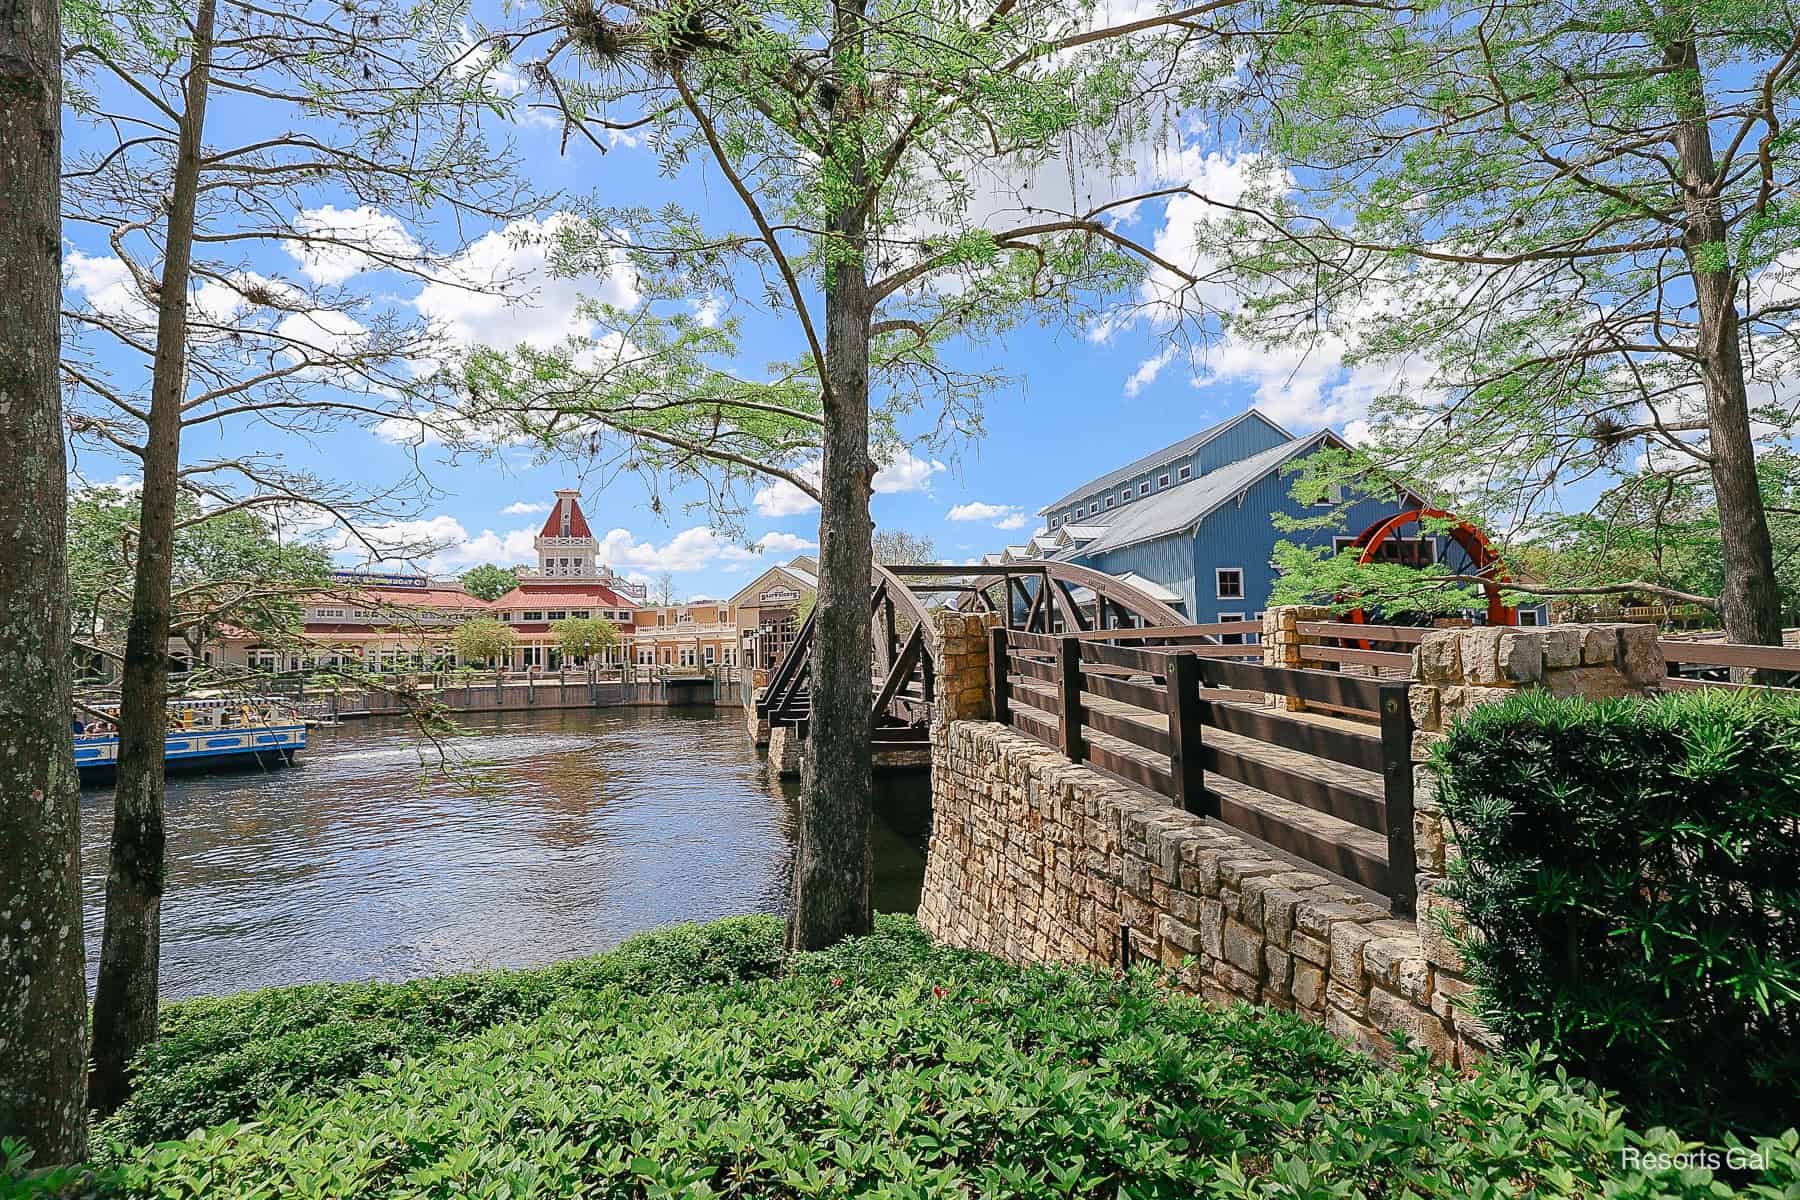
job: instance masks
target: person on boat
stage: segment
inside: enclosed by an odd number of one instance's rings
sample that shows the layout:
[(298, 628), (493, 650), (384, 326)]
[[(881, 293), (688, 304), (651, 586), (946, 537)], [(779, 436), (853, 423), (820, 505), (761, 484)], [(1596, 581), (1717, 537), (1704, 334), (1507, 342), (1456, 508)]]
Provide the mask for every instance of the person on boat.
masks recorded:
[(85, 724), (77, 714), (72, 720), (72, 732), (77, 737), (83, 736), (87, 731)]

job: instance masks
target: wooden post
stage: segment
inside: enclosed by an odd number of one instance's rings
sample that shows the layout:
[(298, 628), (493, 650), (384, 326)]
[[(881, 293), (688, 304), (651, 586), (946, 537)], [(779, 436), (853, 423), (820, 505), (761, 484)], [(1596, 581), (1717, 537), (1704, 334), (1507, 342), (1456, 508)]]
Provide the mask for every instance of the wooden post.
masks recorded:
[(1058, 665), (1059, 731), (1060, 746), (1063, 753), (1071, 762), (1081, 762), (1085, 755), (1085, 744), (1081, 731), (1084, 710), (1081, 701), (1080, 640), (1070, 635), (1058, 639), (1057, 661)]
[(1008, 652), (1006, 626), (1002, 624), (990, 628), (990, 660), (989, 665), (991, 700), (994, 720), (1002, 724), (1009, 724)]
[(1170, 766), (1175, 800), (1186, 812), (1216, 816), (1204, 788), (1203, 709), (1199, 694), (1198, 658), (1189, 652), (1170, 655), (1166, 681), (1170, 743)]
[(1408, 695), (1409, 684), (1404, 682), (1380, 683), (1380, 721), (1383, 755), (1388, 847), (1389, 888), (1394, 915), (1412, 915), (1416, 905), (1416, 860), (1414, 842), (1414, 807), (1412, 745), (1414, 731)]

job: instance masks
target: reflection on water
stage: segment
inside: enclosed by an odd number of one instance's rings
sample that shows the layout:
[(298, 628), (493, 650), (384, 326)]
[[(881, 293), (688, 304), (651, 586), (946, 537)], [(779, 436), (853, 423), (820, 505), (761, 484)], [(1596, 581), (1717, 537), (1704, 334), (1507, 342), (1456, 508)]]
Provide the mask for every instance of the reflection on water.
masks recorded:
[[(785, 909), (795, 835), (795, 787), (772, 773), (751, 744), (734, 710), (578, 709), (529, 713), (468, 715), (454, 752), (479, 761), (481, 786), (430, 771), (438, 760), (405, 719), (385, 718), (314, 731), (296, 769), (171, 777), (167, 805), (169, 877), (162, 913), (162, 988), (168, 998), (308, 981), (407, 977), (486, 967), (527, 965), (603, 951), (636, 932), (673, 922)], [(90, 985), (97, 966), (112, 800), (109, 786), (83, 791), (83, 854)], [(918, 847), (877, 820), (877, 908), (909, 911), (916, 906), (923, 863)]]

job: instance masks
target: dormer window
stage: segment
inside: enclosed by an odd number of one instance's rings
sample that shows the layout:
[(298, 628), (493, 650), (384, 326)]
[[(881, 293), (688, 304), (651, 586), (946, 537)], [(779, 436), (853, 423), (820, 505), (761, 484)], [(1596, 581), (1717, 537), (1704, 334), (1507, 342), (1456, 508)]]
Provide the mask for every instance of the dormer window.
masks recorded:
[(1115, 503), (1114, 497), (1109, 495), (1106, 500), (1106, 507), (1111, 510)]
[(1179, 467), (1177, 476), (1180, 481), (1186, 481), (1191, 478), (1193, 469), (1191, 464), (1184, 464)]
[(1167, 488), (1170, 484), (1170, 475), (1165, 472), (1160, 475), (1157, 482), (1158, 489)]
[(1150, 483), (1147, 479), (1139, 485), (1138, 492), (1140, 496), (1148, 495), (1151, 487)]

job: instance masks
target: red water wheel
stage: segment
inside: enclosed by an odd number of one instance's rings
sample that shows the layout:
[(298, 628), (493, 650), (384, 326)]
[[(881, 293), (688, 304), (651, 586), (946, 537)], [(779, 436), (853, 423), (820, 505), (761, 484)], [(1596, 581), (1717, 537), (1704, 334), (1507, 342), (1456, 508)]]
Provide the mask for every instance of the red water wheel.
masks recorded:
[[(1421, 524), (1426, 520), (1449, 522), (1448, 534), (1468, 555), (1476, 573), (1485, 577), (1483, 588), (1487, 598), (1487, 624), (1492, 625), (1514, 625), (1518, 622), (1516, 609), (1503, 603), (1500, 586), (1510, 579), (1503, 563), (1481, 530), (1463, 519), (1443, 510), (1420, 508), (1400, 513), (1372, 524), (1353, 541), (1352, 546), (1360, 548), (1359, 565), (1375, 561), (1382, 545), (1408, 524)], [(1365, 611), (1359, 607), (1348, 614), (1349, 623), (1366, 624)], [(1372, 649), (1369, 639), (1358, 639), (1361, 649)]]

